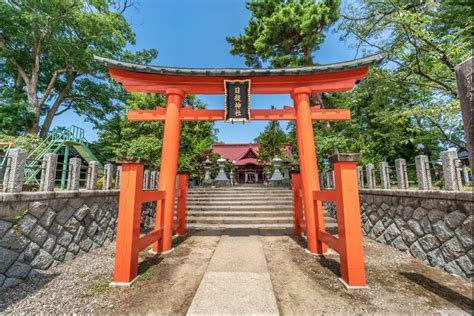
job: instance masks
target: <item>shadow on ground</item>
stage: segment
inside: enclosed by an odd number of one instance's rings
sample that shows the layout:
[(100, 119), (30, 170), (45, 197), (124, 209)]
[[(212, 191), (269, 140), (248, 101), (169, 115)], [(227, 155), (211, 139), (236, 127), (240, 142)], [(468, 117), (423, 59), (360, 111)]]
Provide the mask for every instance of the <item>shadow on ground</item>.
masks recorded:
[[(146, 272), (152, 267), (156, 265), (157, 265), (163, 261), (163, 257), (161, 254), (153, 255), (151, 255), (148, 251), (147, 254), (144, 258), (139, 264), (138, 269), (138, 275), (140, 275)], [(193, 232), (187, 232), (189, 233), (183, 236), (177, 236), (173, 238), (172, 243), (172, 247), (175, 248), (177, 247), (185, 241), (195, 233)]]
[[(7, 307), (32, 295), (39, 290), (55, 279), (59, 274), (39, 274), (35, 276), (27, 279), (23, 282), (17, 285), (0, 291), (0, 313), (7, 309)], [(21, 290), (14, 293), (11, 291), (13, 288)]]
[(421, 274), (413, 272), (401, 272), (400, 274), (409, 280), (419, 285), (428, 290), (439, 297), (440, 297), (457, 306), (465, 311), (470, 313), (472, 310), (473, 300), (441, 284), (436, 281)]

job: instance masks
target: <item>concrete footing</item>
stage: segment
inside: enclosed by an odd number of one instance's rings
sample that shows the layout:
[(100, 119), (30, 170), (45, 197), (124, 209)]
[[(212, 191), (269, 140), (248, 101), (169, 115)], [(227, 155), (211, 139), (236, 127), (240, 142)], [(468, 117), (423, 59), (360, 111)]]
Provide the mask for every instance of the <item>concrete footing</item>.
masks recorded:
[(342, 278), (338, 278), (339, 281), (343, 284), (345, 288), (349, 290), (362, 289), (367, 289), (370, 288), (366, 285), (367, 286), (352, 286), (347, 284)]
[(136, 277), (130, 282), (111, 282), (109, 285), (109, 287), (129, 287), (137, 280), (138, 276)]

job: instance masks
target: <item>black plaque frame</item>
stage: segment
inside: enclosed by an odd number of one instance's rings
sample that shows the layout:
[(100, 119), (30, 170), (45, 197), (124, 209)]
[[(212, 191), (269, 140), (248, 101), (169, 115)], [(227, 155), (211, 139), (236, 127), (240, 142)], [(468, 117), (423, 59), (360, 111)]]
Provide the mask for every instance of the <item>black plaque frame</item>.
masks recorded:
[[(224, 99), (225, 104), (224, 109), (225, 107), (224, 122), (243, 122), (250, 121), (250, 101), (251, 81), (249, 78), (244, 80), (224, 80), (225, 100)], [(231, 95), (233, 97), (234, 94), (230, 95), (228, 89), (228, 83), (233, 84), (237, 83), (242, 85), (247, 88), (247, 93), (244, 93), (247, 99), (247, 103), (246, 105), (247, 109), (242, 109), (245, 114), (240, 118), (235, 118), (235, 107), (229, 112), (229, 105), (228, 99)], [(235, 106), (234, 101), (231, 102)]]

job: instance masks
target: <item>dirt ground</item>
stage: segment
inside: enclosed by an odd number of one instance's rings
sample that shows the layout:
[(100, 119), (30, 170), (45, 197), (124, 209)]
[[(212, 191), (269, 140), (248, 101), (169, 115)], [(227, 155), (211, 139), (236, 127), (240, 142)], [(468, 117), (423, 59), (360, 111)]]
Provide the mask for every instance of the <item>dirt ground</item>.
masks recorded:
[[(304, 239), (293, 238), (290, 231), (261, 230), (261, 238), (279, 310), (282, 315), (343, 314), (388, 313), (393, 314), (452, 313), (457, 314), (468, 313), (472, 305), (472, 288), (469, 282), (438, 269), (429, 267), (408, 255), (390, 247), (364, 238), (368, 289), (347, 291), (338, 280), (338, 256), (333, 251), (322, 257), (315, 257), (304, 252)], [(164, 314), (183, 315), (187, 311), (220, 238), (222, 231), (193, 231), (186, 237), (174, 239), (175, 251), (161, 257), (142, 254), (139, 279), (129, 288), (112, 288), (108, 286), (112, 278), (114, 254), (114, 244), (107, 246), (60, 265), (35, 278), (0, 293), (0, 314), (76, 313), (111, 314)]]
[(439, 314), (443, 313), (466, 314), (472, 309), (472, 288), (470, 283), (458, 277), (453, 276), (439, 269), (427, 266), (420, 261), (391, 247), (376, 242), (368, 238), (364, 238), (364, 246), (368, 289), (347, 290), (336, 277), (339, 273), (339, 256), (331, 249), (326, 256), (313, 256), (305, 252), (302, 246), (306, 242), (301, 238), (294, 238), (289, 234), (282, 236), (275, 232), (262, 231), (262, 241), (280, 313), (284, 315), (319, 314), (424, 314)]

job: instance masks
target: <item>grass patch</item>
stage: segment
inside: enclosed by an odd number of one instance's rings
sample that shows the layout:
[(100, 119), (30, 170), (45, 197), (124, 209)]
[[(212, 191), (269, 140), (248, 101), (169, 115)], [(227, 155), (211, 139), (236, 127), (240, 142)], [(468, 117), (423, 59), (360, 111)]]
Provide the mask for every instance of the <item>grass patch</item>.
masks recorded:
[(12, 223), (12, 229), (17, 233), (19, 233), (19, 224), (22, 219), (27, 215), (29, 210), (27, 209), (25, 209), (19, 213), (13, 218)]
[(91, 284), (81, 291), (80, 296), (81, 298), (85, 298), (90, 297), (95, 295), (99, 295), (105, 293), (109, 288), (110, 279), (105, 279), (103, 280), (99, 281)]
[(149, 272), (145, 272), (141, 274), (137, 276), (137, 277), (136, 281), (139, 282), (143, 281), (147, 281), (151, 279), (151, 276)]

